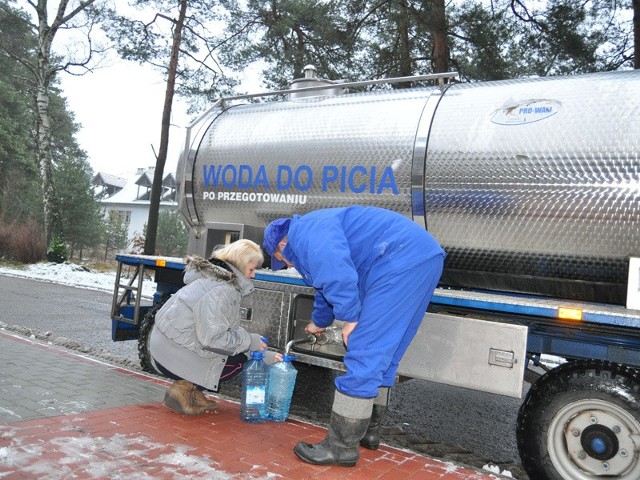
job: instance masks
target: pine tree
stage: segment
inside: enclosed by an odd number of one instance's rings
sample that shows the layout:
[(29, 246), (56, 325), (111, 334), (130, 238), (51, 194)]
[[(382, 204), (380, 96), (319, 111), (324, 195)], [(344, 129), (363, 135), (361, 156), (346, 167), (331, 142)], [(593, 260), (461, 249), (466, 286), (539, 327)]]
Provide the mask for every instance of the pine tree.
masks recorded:
[[(96, 0), (85, 0), (73, 3), (63, 0), (55, 7), (49, 4), (48, 0), (26, 3), (32, 10), (34, 21), (22, 10), (11, 9), (5, 2), (1, 6), (1, 14), (9, 18), (10, 32), (17, 31), (21, 33), (21, 38), (35, 39), (35, 48), (25, 49), (23, 42), (11, 40), (11, 35), (6, 35), (7, 39), (0, 42), (0, 51), (9, 58), (21, 64), (27, 74), (23, 80), (29, 87), (32, 94), (35, 116), (35, 149), (42, 190), (44, 228), (47, 244), (62, 236), (62, 224), (53, 177), (54, 161), (52, 150), (52, 129), (56, 125), (52, 123), (51, 104), (58, 72), (76, 70), (81, 72), (89, 69), (99, 50), (91, 37), (91, 30), (100, 17), (99, 11), (92, 6)], [(60, 30), (72, 30), (84, 33), (88, 49), (82, 51), (82, 59), (71, 54), (66, 56), (57, 55), (53, 45)]]
[(188, 237), (188, 233), (181, 216), (177, 210), (165, 210), (159, 214), (158, 225), (157, 250), (163, 255), (180, 257), (185, 255), (187, 250)]
[(112, 251), (121, 251), (126, 248), (128, 241), (128, 230), (127, 226), (121, 217), (114, 211), (110, 211), (106, 218), (103, 219), (103, 227), (101, 230), (103, 234), (104, 259), (106, 262)]
[(61, 211), (63, 226), (65, 234), (64, 239), (68, 246), (69, 258), (73, 258), (76, 253), (81, 253), (83, 249), (97, 246), (103, 237), (100, 206), (94, 195), (91, 183), (91, 170), (85, 159), (81, 157), (63, 157), (58, 162), (54, 173)]

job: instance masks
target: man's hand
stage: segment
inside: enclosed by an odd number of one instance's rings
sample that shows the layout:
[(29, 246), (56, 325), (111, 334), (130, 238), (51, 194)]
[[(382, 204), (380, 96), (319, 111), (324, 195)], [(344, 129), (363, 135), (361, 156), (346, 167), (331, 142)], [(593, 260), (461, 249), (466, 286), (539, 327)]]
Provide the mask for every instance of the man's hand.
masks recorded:
[(348, 338), (349, 336), (356, 327), (358, 323), (359, 322), (345, 322), (343, 327), (342, 332), (343, 341), (346, 347), (348, 344)]
[(306, 334), (316, 335), (324, 332), (325, 328), (318, 327), (312, 322), (306, 325), (305, 330)]

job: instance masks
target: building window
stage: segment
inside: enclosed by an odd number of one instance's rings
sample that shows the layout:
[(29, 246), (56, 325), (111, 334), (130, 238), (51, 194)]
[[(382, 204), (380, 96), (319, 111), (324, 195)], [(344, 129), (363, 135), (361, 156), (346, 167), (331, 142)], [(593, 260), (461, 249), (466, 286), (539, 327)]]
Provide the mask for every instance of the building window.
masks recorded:
[(109, 210), (109, 218), (113, 221), (120, 224), (129, 225), (131, 220), (131, 211), (127, 210)]

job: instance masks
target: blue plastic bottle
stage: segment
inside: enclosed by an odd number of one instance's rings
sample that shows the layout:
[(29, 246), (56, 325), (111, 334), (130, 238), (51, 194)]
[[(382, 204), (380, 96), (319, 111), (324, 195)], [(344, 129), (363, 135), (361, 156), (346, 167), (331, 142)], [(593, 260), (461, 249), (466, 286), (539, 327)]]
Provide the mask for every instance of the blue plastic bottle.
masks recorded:
[(272, 364), (268, 369), (267, 386), (267, 394), (266, 407), (268, 420), (279, 422), (284, 422), (288, 415), (296, 379), (297, 371), (291, 362), (297, 357), (293, 355), (283, 355), (283, 361)]
[(242, 375), (241, 416), (242, 421), (255, 423), (265, 421), (267, 417), (266, 412), (266, 395), (267, 373), (267, 366), (263, 360), (264, 354), (258, 350), (251, 353), (251, 358), (245, 364)]

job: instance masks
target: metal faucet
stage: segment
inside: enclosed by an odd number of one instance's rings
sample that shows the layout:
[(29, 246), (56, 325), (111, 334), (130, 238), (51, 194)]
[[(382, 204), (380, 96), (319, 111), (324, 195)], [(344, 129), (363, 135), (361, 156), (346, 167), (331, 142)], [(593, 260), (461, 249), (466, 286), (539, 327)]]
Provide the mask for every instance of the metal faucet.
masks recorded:
[(315, 344), (317, 340), (315, 335), (310, 334), (303, 338), (295, 339), (294, 339), (290, 341), (286, 344), (284, 353), (285, 355), (289, 355), (290, 350), (292, 347), (294, 345), (302, 343), (306, 343)]

